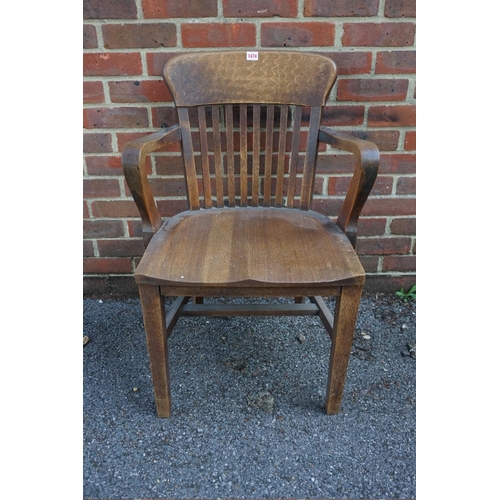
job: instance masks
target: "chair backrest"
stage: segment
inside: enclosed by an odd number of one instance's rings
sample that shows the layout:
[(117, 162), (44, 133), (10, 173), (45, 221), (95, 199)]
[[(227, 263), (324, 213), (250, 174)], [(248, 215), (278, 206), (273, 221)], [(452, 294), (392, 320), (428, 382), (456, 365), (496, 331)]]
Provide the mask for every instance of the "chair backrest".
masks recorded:
[(324, 56), (295, 52), (258, 51), (256, 59), (242, 50), (210, 53), (194, 53), (174, 57), (164, 67), (164, 77), (176, 104), (181, 132), (188, 198), (191, 210), (228, 206), (284, 206), (309, 210), (314, 190), (315, 171), (321, 111), (327, 100), (337, 75), (335, 64)]

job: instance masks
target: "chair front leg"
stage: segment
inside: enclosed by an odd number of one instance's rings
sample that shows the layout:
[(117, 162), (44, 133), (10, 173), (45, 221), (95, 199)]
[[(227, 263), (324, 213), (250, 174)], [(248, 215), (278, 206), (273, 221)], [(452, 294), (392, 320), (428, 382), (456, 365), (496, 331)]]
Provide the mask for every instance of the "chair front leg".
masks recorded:
[(333, 329), (333, 338), (331, 348), (326, 400), (326, 414), (339, 414), (343, 391), (357, 318), (357, 314), (362, 292), (362, 286), (349, 286), (343, 287), (340, 295), (336, 299)]
[(170, 383), (168, 359), (167, 335), (165, 317), (165, 298), (161, 295), (159, 286), (139, 285), (139, 291), (145, 328), (147, 345), (150, 363), (157, 413), (158, 417), (165, 418), (170, 417), (171, 407)]

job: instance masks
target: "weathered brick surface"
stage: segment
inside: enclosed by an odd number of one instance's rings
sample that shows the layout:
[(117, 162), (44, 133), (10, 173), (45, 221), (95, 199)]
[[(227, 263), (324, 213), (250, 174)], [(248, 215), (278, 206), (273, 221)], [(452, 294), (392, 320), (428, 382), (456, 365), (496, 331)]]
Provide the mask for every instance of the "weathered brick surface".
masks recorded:
[(137, 16), (136, 0), (83, 0), (83, 15), (84, 19), (135, 19)]
[(117, 76), (140, 75), (142, 72), (142, 65), (141, 58), (139, 53), (88, 53), (83, 55), (84, 69), (84, 76)]
[(297, 16), (298, 0), (256, 0), (252, 1), (244, 0), (223, 0), (223, 12), (224, 16), (229, 18), (240, 17), (275, 17), (293, 18)]
[(379, 0), (338, 0), (334, 1), (330, 0), (305, 0), (304, 7), (304, 15), (307, 16), (333, 17), (354, 16), (377, 16)]
[(104, 46), (109, 49), (136, 48), (148, 48), (173, 47), (177, 44), (176, 33), (176, 26), (172, 23), (158, 23), (136, 24), (126, 23), (128, 24), (107, 24), (102, 26)]
[(125, 81), (109, 82), (110, 98), (112, 102), (121, 103), (152, 102), (165, 102), (172, 101), (172, 96), (163, 80), (151, 81), (152, 80), (142, 81), (137, 80), (135, 81)]
[(181, 30), (183, 46), (187, 48), (206, 47), (245, 47), (255, 45), (256, 39), (256, 29), (255, 25), (248, 23), (234, 23), (230, 24), (214, 23), (202, 23), (198, 24), (186, 24), (182, 25)]
[(341, 101), (402, 101), (406, 100), (407, 92), (409, 83), (407, 79), (349, 79), (338, 81), (338, 99)]
[(377, 74), (382, 73), (406, 73), (410, 74), (416, 72), (416, 51), (400, 51), (396, 50), (394, 51), (384, 51), (377, 54), (375, 70)]
[(83, 82), (83, 100), (85, 104), (96, 103), (100, 103), (104, 102), (104, 98), (103, 83), (96, 81)]
[(278, 23), (266, 23), (262, 25), (261, 38), (262, 47), (300, 47), (329, 46), (333, 45), (335, 33), (335, 27), (333, 23), (321, 22), (286, 23), (280, 22)]
[(386, 0), (384, 12), (384, 15), (389, 18), (410, 17), (416, 17), (416, 0)]
[(413, 45), (415, 36), (415, 23), (346, 23), (344, 26), (344, 32), (342, 42), (344, 46), (366, 46), (389, 47), (404, 47)]
[(217, 0), (142, 0), (142, 5), (145, 18), (192, 18), (217, 17)]
[[(373, 290), (411, 286), (415, 282), (416, 228), (416, 101), (415, 0), (254, 0), (84, 0), (83, 44), (84, 158), (83, 208), (84, 222), (84, 272), (88, 277), (85, 290), (94, 293), (137, 292), (133, 278), (133, 270), (143, 252), (141, 223), (137, 208), (124, 181), (120, 155), (126, 143), (178, 122), (171, 95), (161, 78), (164, 64), (175, 55), (198, 50), (241, 48), (245, 50), (295, 50), (324, 54), (336, 63), (339, 77), (323, 113), (322, 124), (376, 143), (381, 153), (379, 176), (359, 219), (358, 250), (368, 275), (367, 287)], [(336, 219), (356, 164), (355, 155), (321, 144), (318, 160), (313, 209)], [(162, 195), (158, 202), (159, 213), (166, 218), (187, 209), (180, 145), (175, 143), (146, 158), (146, 172), (151, 176), (153, 193)], [(304, 131), (300, 138), (300, 151), (304, 150), (307, 137)], [(238, 174), (240, 159), (236, 154), (235, 165)], [(201, 174), (200, 157), (194, 161)], [(302, 174), (303, 164), (299, 161), (298, 172)], [(310, 113), (305, 109), (304, 124)], [(196, 113), (189, 117), (196, 124)], [(200, 144), (196, 133), (193, 143)]]
[(88, 49), (97, 48), (98, 44), (97, 35), (95, 26), (85, 24), (83, 27), (83, 48)]

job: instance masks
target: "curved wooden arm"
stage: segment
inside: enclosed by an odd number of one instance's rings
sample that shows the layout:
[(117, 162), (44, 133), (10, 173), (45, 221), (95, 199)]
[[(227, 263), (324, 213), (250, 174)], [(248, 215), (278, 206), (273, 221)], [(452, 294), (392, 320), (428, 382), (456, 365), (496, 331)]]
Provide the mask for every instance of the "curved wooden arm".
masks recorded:
[(179, 142), (181, 138), (179, 125), (173, 125), (164, 131), (158, 132), (130, 142), (125, 145), (122, 154), (122, 165), (126, 181), (129, 188), (140, 213), (142, 221), (142, 229), (145, 246), (147, 246), (153, 235), (161, 226), (163, 222), (157, 208), (144, 167), (146, 156), (150, 153), (159, 149), (172, 142)]
[(380, 154), (376, 145), (371, 142), (357, 138), (351, 135), (339, 132), (336, 132), (324, 126), (320, 127), (319, 141), (329, 144), (336, 148), (354, 153), (357, 158), (356, 167), (337, 221), (337, 224), (347, 236), (354, 248), (356, 243), (357, 229), (357, 224), (360, 212), (376, 180), (380, 158)]

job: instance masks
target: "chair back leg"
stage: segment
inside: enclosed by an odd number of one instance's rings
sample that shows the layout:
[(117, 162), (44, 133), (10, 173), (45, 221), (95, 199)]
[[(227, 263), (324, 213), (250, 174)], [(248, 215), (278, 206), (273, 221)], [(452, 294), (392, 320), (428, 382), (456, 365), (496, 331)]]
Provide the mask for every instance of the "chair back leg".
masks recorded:
[(357, 314), (362, 292), (362, 286), (349, 286), (342, 288), (340, 296), (336, 297), (333, 330), (326, 397), (326, 414), (339, 414), (343, 391), (357, 318)]

